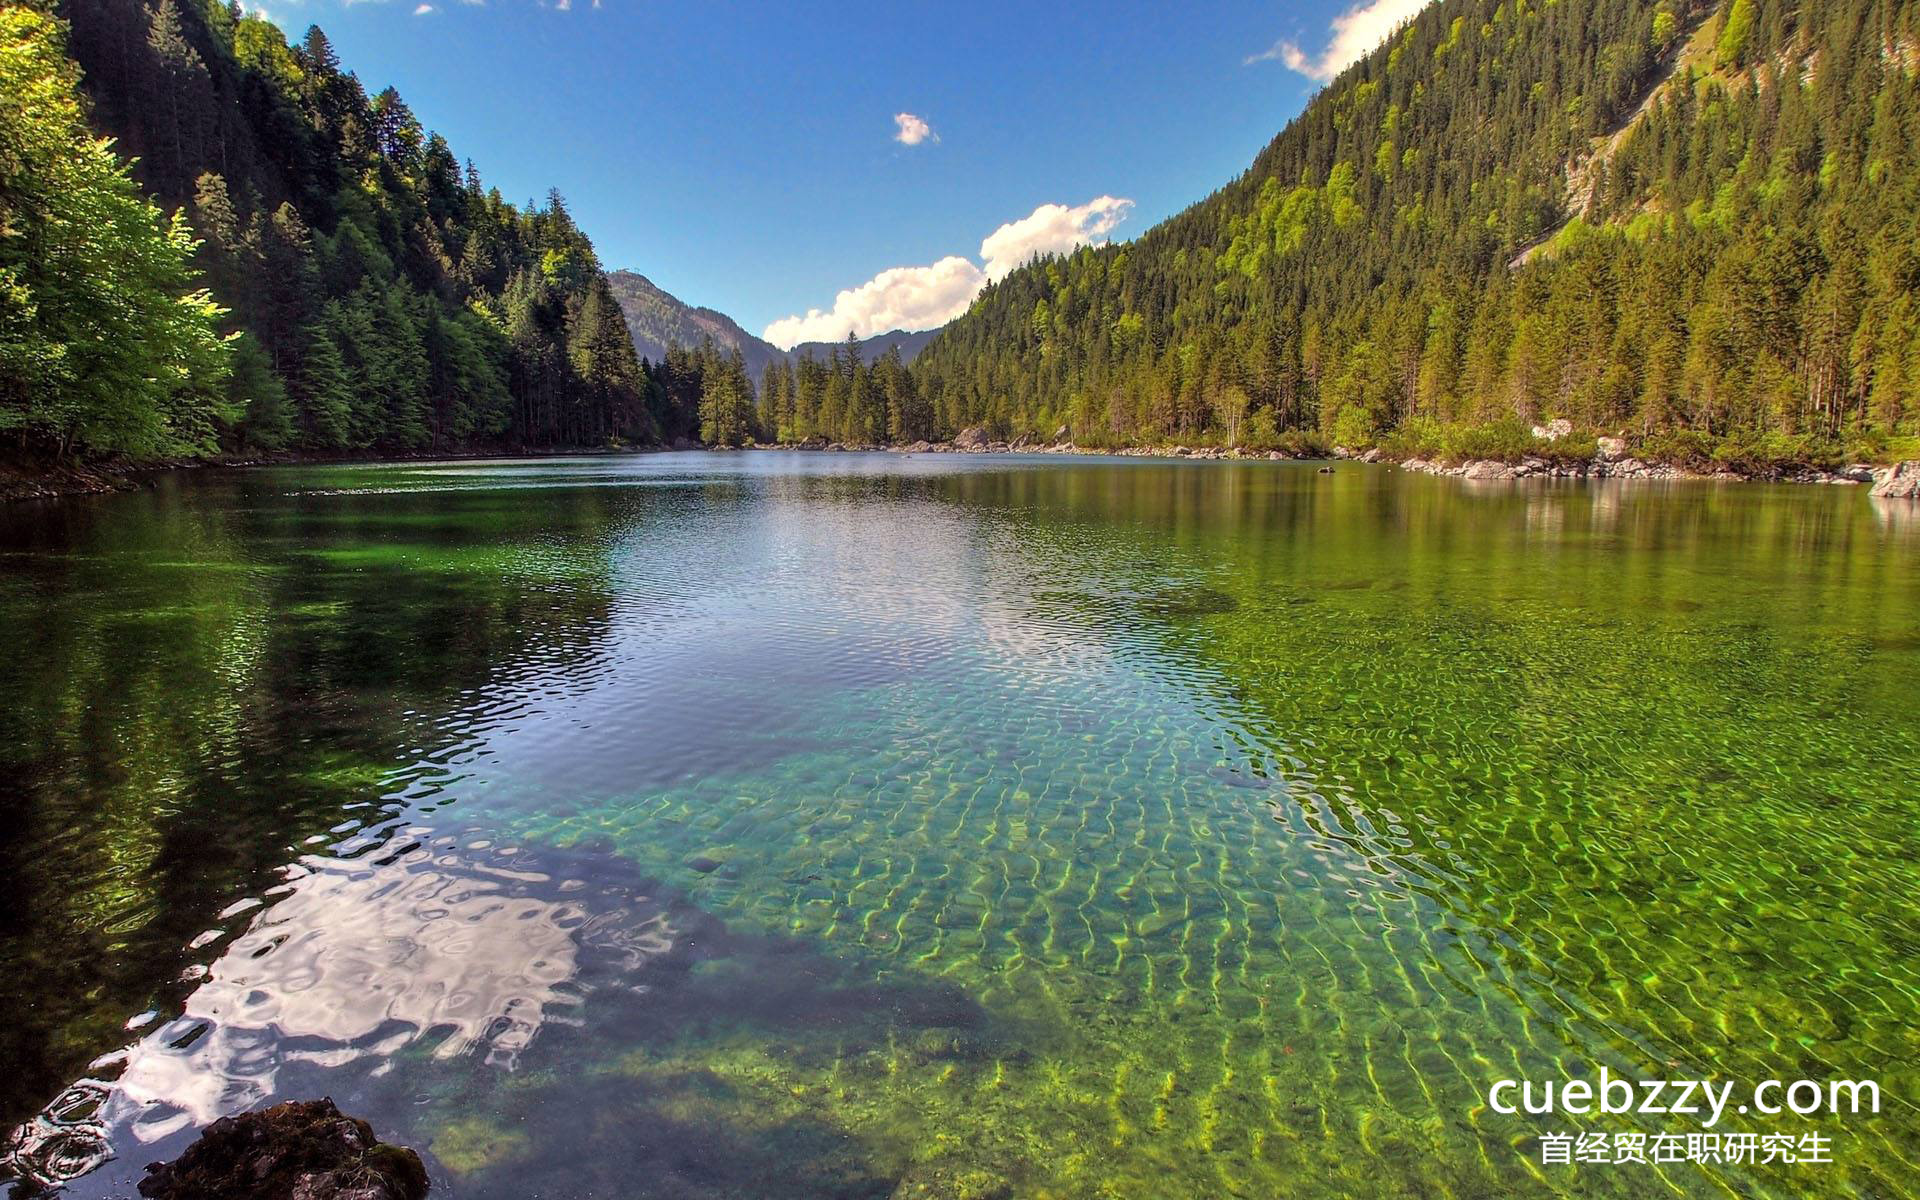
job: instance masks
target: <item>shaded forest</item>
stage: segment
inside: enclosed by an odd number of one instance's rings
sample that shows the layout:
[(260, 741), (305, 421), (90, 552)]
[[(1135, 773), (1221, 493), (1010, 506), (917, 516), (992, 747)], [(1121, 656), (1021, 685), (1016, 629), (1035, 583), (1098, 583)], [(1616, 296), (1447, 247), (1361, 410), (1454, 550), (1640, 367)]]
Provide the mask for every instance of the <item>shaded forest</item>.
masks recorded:
[(428, 452), (474, 447), (576, 446), (657, 439), (665, 422), (589, 239), (575, 224), (558, 192), (524, 208), (508, 203), (438, 135), (427, 131), (392, 87), (370, 95), (316, 27), (292, 45), (275, 25), (218, 0), (71, 0), (56, 7), (67, 35), (28, 5), (6, 6), (43, 22), (42, 37), (70, 54), (80, 73), (49, 80), (54, 89), (79, 87), (94, 132), (112, 137), (112, 148), (91, 140), (94, 152), (132, 157), (134, 180), (180, 227), (159, 218), (195, 276), (152, 281), (160, 291), (204, 284), (226, 352), (177, 381), (175, 404), (193, 415), (154, 437), (133, 416), (75, 424), (46, 387), (23, 388), (3, 418), (25, 449), (56, 447), (152, 454), (293, 449), (327, 452)]

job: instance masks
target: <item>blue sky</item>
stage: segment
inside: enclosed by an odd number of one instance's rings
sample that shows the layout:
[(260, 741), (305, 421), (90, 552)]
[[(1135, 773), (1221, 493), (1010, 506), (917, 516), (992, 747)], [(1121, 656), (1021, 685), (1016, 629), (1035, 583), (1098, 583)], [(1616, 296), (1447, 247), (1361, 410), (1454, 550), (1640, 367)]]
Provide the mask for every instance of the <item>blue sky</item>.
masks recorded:
[(1101, 4), (776, 4), (595, 0), (264, 0), (265, 11), (293, 37), (319, 22), (369, 89), (396, 84), (416, 113), (516, 202), (559, 187), (610, 268), (634, 268), (686, 301), (718, 308), (777, 341), (938, 324), (982, 284), (1036, 249), (1136, 235), (1237, 175), (1339, 65), (1378, 40), (1423, 0), (1380, 0), (1354, 11), (1339, 3)]

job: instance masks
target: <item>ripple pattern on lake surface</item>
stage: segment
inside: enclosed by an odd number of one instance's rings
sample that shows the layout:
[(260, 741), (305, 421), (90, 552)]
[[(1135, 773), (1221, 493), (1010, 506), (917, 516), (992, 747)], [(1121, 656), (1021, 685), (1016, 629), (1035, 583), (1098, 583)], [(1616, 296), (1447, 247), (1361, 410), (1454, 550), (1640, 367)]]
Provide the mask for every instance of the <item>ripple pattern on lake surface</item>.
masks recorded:
[[(83, 937), (118, 938), (153, 965), (18, 1041), (57, 1064), (61, 1039), (104, 1057), (28, 1129), (17, 1160), (57, 1175), (119, 1153), (74, 1188), (100, 1194), (215, 1112), (323, 1091), (422, 1152), (460, 1196), (1915, 1195), (1920, 994), (1916, 949), (1916, 544), (1853, 495), (1818, 489), (1523, 486), (1479, 491), (1379, 471), (846, 456), (681, 456), (278, 472), (75, 520), (0, 603), (64, 606), (37, 626), (84, 696), (90, 662), (122, 661), (114, 743), (59, 704), (21, 706), (25, 809), (69, 826), (92, 804), (119, 824), (57, 835), (127, 870), (62, 875), (33, 833), (4, 844)], [(1722, 1127), (1835, 1135), (1829, 1167), (1540, 1167), (1534, 1136), (1575, 1122), (1492, 1113), (1482, 1098), (1497, 1078), (1589, 1078), (1601, 1065), (1630, 1077), (1877, 1078), (1891, 1103), (1880, 1117)], [(213, 829), (258, 869), (213, 871), (180, 837)], [(0, 944), (25, 970), (56, 970), (31, 930)], [(103, 1021), (117, 997), (122, 1017), (155, 1008), (124, 1049)], [(226, 561), (250, 586), (181, 591)], [(1588, 1127), (1686, 1132), (1687, 1123), (1640, 1116)], [(167, 546), (129, 575), (129, 548)]]

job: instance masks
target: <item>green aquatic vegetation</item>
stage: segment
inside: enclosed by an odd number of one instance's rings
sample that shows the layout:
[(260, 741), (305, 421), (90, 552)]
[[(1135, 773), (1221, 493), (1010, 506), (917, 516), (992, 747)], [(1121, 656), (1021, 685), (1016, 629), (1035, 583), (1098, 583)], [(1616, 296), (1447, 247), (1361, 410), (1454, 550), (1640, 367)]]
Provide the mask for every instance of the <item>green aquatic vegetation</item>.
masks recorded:
[(526, 1155), (531, 1146), (525, 1133), (499, 1127), (477, 1116), (464, 1116), (451, 1121), (432, 1132), (426, 1144), (437, 1162), (458, 1176), (468, 1176)]

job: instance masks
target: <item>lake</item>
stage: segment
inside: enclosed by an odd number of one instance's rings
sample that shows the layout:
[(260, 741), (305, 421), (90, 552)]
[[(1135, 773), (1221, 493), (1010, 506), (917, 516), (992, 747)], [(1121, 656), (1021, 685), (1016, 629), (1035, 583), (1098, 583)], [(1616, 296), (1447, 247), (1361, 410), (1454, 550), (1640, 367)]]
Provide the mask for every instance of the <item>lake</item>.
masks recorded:
[[(0, 1128), (21, 1125), (1, 1172), (67, 1180), (73, 1197), (115, 1196), (222, 1113), (323, 1094), (427, 1158), (438, 1193), (462, 1197), (1355, 1197), (1920, 1195), (1920, 506), (1844, 488), (1675, 483), (1477, 485), (1361, 465), (751, 452), (181, 472), (143, 493), (0, 508)], [(1551, 1163), (1542, 1133), (1697, 1133), (1692, 1116), (1500, 1113), (1487, 1100), (1495, 1081), (1592, 1079), (1601, 1068), (1630, 1079), (1877, 1080), (1881, 1114), (1728, 1116), (1714, 1132), (1831, 1136), (1831, 1163)]]

